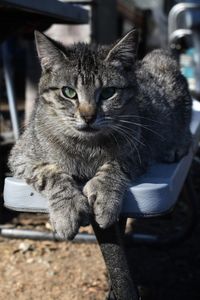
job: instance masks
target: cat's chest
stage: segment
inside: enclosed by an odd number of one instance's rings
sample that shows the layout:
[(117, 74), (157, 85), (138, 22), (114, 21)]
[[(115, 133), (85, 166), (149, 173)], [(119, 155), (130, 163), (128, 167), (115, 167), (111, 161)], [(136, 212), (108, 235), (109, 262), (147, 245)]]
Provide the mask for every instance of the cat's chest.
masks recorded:
[(70, 159), (70, 169), (71, 173), (81, 179), (87, 179), (85, 180), (92, 178), (96, 173), (98, 169), (103, 163), (102, 159), (99, 157), (91, 157), (93, 158), (87, 157), (81, 158), (74, 157)]
[(111, 158), (111, 156), (105, 149), (99, 148), (89, 148), (91, 147), (85, 148), (83, 147), (78, 149), (74, 148), (74, 151), (66, 149), (66, 150), (62, 149), (62, 151), (54, 157), (54, 160), (57, 160), (57, 162), (62, 169), (66, 172), (70, 174), (79, 178), (86, 179), (92, 178), (96, 173), (99, 167), (100, 167)]

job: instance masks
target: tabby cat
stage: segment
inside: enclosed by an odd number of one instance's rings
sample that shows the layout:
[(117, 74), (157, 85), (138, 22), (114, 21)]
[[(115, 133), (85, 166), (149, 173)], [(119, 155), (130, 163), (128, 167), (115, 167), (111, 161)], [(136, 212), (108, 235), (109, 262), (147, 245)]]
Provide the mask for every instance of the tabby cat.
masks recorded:
[(150, 53), (142, 61), (137, 61), (138, 34), (136, 30), (132, 30), (111, 46), (97, 46), (80, 43), (67, 47), (47, 37), (43, 33), (36, 32), (36, 42), (38, 55), (41, 63), (42, 73), (39, 85), (39, 93), (30, 122), (26, 129), (12, 150), (9, 163), (14, 176), (25, 180), (48, 199), (50, 219), (54, 228), (61, 237), (72, 240), (77, 233), (80, 226), (88, 224), (92, 214), (100, 227), (107, 228), (117, 220), (119, 215), (124, 193), (132, 181), (145, 171), (148, 165), (154, 161), (167, 161), (172, 162), (181, 158), (188, 150), (190, 139), (189, 125), (191, 116), (191, 98), (189, 94), (186, 81), (180, 73), (178, 65), (165, 50), (156, 50)]

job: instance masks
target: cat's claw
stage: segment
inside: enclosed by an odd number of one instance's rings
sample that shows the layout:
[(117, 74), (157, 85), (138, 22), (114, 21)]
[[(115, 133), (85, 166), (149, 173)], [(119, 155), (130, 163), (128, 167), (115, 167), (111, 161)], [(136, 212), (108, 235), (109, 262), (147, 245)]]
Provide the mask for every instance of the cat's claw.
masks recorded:
[(83, 190), (83, 193), (87, 196), (88, 200), (89, 203), (93, 211), (94, 216), (96, 221), (99, 225), (100, 227), (104, 229), (111, 226), (113, 224), (117, 221), (119, 216), (121, 204), (123, 198), (119, 197), (119, 194), (114, 191), (106, 184), (99, 184), (98, 180), (94, 179), (91, 179), (85, 186)]
[(118, 219), (119, 215), (119, 211), (118, 207), (117, 209), (110, 208), (102, 203), (101, 204), (97, 201), (98, 202), (94, 204), (94, 208), (95, 219), (97, 223), (98, 223), (100, 227), (104, 229), (109, 227), (115, 223)]
[(51, 219), (51, 223), (54, 230), (58, 235), (61, 238), (67, 240), (73, 240), (73, 239), (77, 233), (79, 228), (78, 223), (78, 222), (71, 223), (69, 222), (65, 222), (65, 220), (61, 220), (57, 221), (58, 220), (53, 220), (53, 218), (49, 218)]
[(61, 209), (62, 210), (50, 210), (50, 218), (53, 229), (56, 231), (59, 237), (66, 240), (70, 240), (74, 239), (74, 238), (78, 232), (80, 226), (85, 226), (89, 224), (90, 208), (88, 204), (85, 200), (85, 196), (83, 199), (78, 199), (79, 203), (78, 207), (72, 203), (66, 207)]

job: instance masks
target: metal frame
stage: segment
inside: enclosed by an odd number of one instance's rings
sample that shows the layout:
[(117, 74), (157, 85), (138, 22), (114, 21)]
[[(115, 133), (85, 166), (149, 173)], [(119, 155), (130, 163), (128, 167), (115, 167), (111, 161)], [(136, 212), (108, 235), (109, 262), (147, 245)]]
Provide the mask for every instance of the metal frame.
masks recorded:
[(185, 12), (189, 9), (200, 9), (200, 4), (194, 3), (180, 3), (174, 6), (173, 6), (169, 13), (168, 20), (169, 27), (168, 30), (168, 37), (170, 42), (171, 40), (171, 36), (175, 34), (176, 30), (178, 30), (178, 19), (181, 15), (181, 14)]
[(181, 15), (187, 11), (191, 9), (193, 10), (200, 9), (200, 4), (194, 3), (180, 3), (174, 6), (173, 6), (169, 13), (168, 21), (169, 25), (168, 34), (168, 38), (169, 44), (171, 44), (178, 39), (188, 35), (190, 35), (194, 32), (190, 29), (184, 28), (178, 28), (178, 21)]
[(188, 11), (189, 10), (200, 10), (200, 4), (196, 3), (179, 3), (173, 7), (169, 13), (168, 21), (169, 25), (168, 32), (168, 36), (169, 44), (173, 45), (174, 44), (175, 44), (177, 40), (185, 36), (193, 36), (193, 42), (194, 46), (196, 49), (196, 59), (195, 76), (196, 82), (195, 91), (193, 91), (194, 96), (199, 99), (200, 95), (200, 78), (199, 80), (200, 74), (200, 53), (199, 55), (200, 47), (199, 30), (197, 29), (177, 28), (179, 27), (178, 22), (182, 14)]
[(8, 101), (10, 114), (12, 127), (15, 140), (17, 140), (20, 134), (19, 125), (16, 107), (16, 103), (15, 98), (16, 100), (15, 93), (13, 79), (12, 72), (12, 68), (10, 59), (9, 55), (8, 46), (7, 42), (4, 42), (1, 48), (2, 50), (3, 66), (5, 81), (6, 88)]

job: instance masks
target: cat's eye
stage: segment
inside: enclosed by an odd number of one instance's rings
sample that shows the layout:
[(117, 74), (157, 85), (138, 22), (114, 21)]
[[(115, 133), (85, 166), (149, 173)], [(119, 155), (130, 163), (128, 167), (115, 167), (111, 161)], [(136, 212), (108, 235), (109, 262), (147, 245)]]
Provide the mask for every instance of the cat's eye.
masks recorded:
[(77, 93), (73, 88), (65, 86), (65, 87), (62, 88), (62, 92), (65, 98), (66, 97), (72, 99), (77, 99)]
[(101, 99), (105, 100), (110, 98), (115, 94), (116, 90), (114, 87), (106, 87), (108, 88), (103, 88), (101, 92), (100, 97)]

